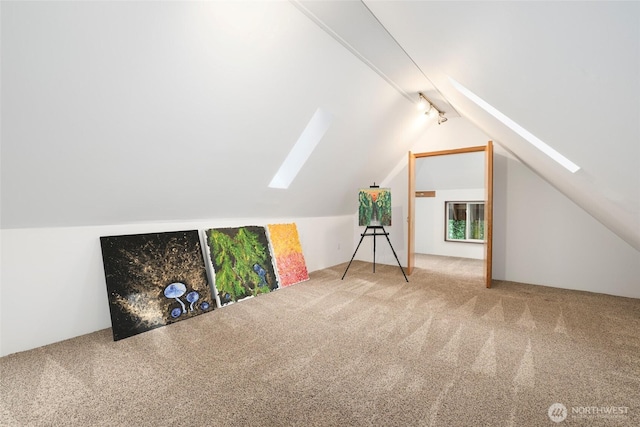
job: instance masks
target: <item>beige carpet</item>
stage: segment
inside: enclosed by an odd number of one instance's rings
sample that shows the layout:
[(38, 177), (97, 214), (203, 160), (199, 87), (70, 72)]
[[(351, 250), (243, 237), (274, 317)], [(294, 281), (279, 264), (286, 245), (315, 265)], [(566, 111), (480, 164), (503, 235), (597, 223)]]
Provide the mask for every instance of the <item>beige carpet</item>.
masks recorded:
[(415, 253), (415, 267), (425, 270), (429, 273), (436, 273), (442, 275), (450, 275), (459, 280), (464, 280), (471, 284), (476, 283), (484, 286), (484, 259), (474, 259), (458, 257), (452, 257), (428, 254), (419, 254)]
[(344, 281), (340, 280), (346, 264), (310, 274), (312, 280), (177, 323), (113, 343), (110, 329), (0, 359), (1, 426), (385, 426), (553, 426), (547, 411), (554, 402), (567, 407), (567, 417), (560, 425), (640, 426), (640, 300), (503, 282), (488, 290), (467, 278), (418, 269), (406, 284), (398, 266), (377, 266), (373, 275), (369, 263), (354, 262)]

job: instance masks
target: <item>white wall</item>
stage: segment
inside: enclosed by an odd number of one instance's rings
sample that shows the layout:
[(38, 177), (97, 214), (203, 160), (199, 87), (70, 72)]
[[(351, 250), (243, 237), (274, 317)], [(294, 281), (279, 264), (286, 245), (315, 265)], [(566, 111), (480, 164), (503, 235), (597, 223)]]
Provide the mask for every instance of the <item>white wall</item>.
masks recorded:
[(640, 253), (549, 184), (507, 153), (498, 149), (495, 156), (494, 197), (494, 231), (493, 278), (521, 282), (623, 296), (640, 298)]
[(2, 230), (0, 236), (1, 243), (0, 294), (0, 356), (26, 350), (110, 327), (111, 325), (99, 237), (103, 236), (184, 230), (203, 230), (209, 228), (296, 222), (307, 266), (310, 272), (348, 261), (353, 251), (351, 236), (353, 225), (353, 216), (345, 216), (316, 218), (222, 219), (182, 222), (119, 225), (107, 226)]
[(484, 259), (484, 244), (474, 243), (445, 241), (445, 201), (484, 201), (484, 188), (476, 189), (436, 190), (436, 197), (420, 197), (415, 199), (415, 253), (479, 259)]
[[(636, 298), (640, 298), (640, 253), (516, 159), (511, 156), (496, 143), (494, 161), (494, 207), (493, 274), (494, 279), (594, 292)], [(453, 118), (443, 125), (430, 127), (420, 142), (412, 148), (413, 153), (486, 144), (489, 139), (466, 119)], [(400, 160), (393, 174), (382, 181), (380, 185), (391, 188), (394, 219), (394, 226), (387, 228), (402, 265), (406, 267), (407, 255), (407, 158)], [(393, 255), (385, 242), (377, 246), (377, 262), (396, 265)], [(356, 258), (371, 262), (371, 245), (364, 242)], [(356, 242), (362, 229), (354, 222)]]

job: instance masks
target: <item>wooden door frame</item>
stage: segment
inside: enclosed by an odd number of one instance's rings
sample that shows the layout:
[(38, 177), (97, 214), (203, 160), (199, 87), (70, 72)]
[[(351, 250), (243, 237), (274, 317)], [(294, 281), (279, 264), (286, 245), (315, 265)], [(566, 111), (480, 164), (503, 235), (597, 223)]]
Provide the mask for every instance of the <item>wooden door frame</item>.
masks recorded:
[(485, 152), (485, 178), (484, 182), (485, 190), (485, 218), (486, 222), (485, 229), (485, 241), (484, 274), (485, 284), (487, 288), (491, 288), (492, 264), (493, 210), (493, 142), (489, 140), (486, 146), (477, 146), (429, 152), (417, 153), (409, 152), (408, 165), (408, 237), (407, 250), (408, 254), (407, 267), (407, 272), (409, 275), (413, 272), (415, 260), (415, 159), (421, 158), (470, 153), (477, 152)]

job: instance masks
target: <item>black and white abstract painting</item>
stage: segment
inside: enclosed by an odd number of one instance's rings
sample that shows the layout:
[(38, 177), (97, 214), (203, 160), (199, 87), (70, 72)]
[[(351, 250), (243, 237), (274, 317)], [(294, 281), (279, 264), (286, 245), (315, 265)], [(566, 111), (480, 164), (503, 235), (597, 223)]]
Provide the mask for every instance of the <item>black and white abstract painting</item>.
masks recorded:
[(204, 259), (197, 230), (185, 231), (100, 237), (113, 333), (115, 341), (210, 311), (215, 308), (216, 302), (208, 282)]

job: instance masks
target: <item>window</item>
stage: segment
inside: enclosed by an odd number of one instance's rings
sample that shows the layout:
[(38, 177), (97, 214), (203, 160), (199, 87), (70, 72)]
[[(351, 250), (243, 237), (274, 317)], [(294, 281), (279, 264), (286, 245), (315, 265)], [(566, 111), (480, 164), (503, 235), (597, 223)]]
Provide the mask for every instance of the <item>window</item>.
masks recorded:
[(445, 202), (445, 212), (446, 224), (445, 241), (468, 242), (483, 243), (485, 239), (484, 228), (485, 228), (484, 211), (484, 202), (480, 201), (472, 202)]
[(572, 173), (576, 173), (581, 168), (547, 144), (528, 131), (471, 91), (452, 78), (448, 77), (453, 86), (461, 93), (473, 102), (482, 108), (530, 143), (558, 163), (564, 167)]

